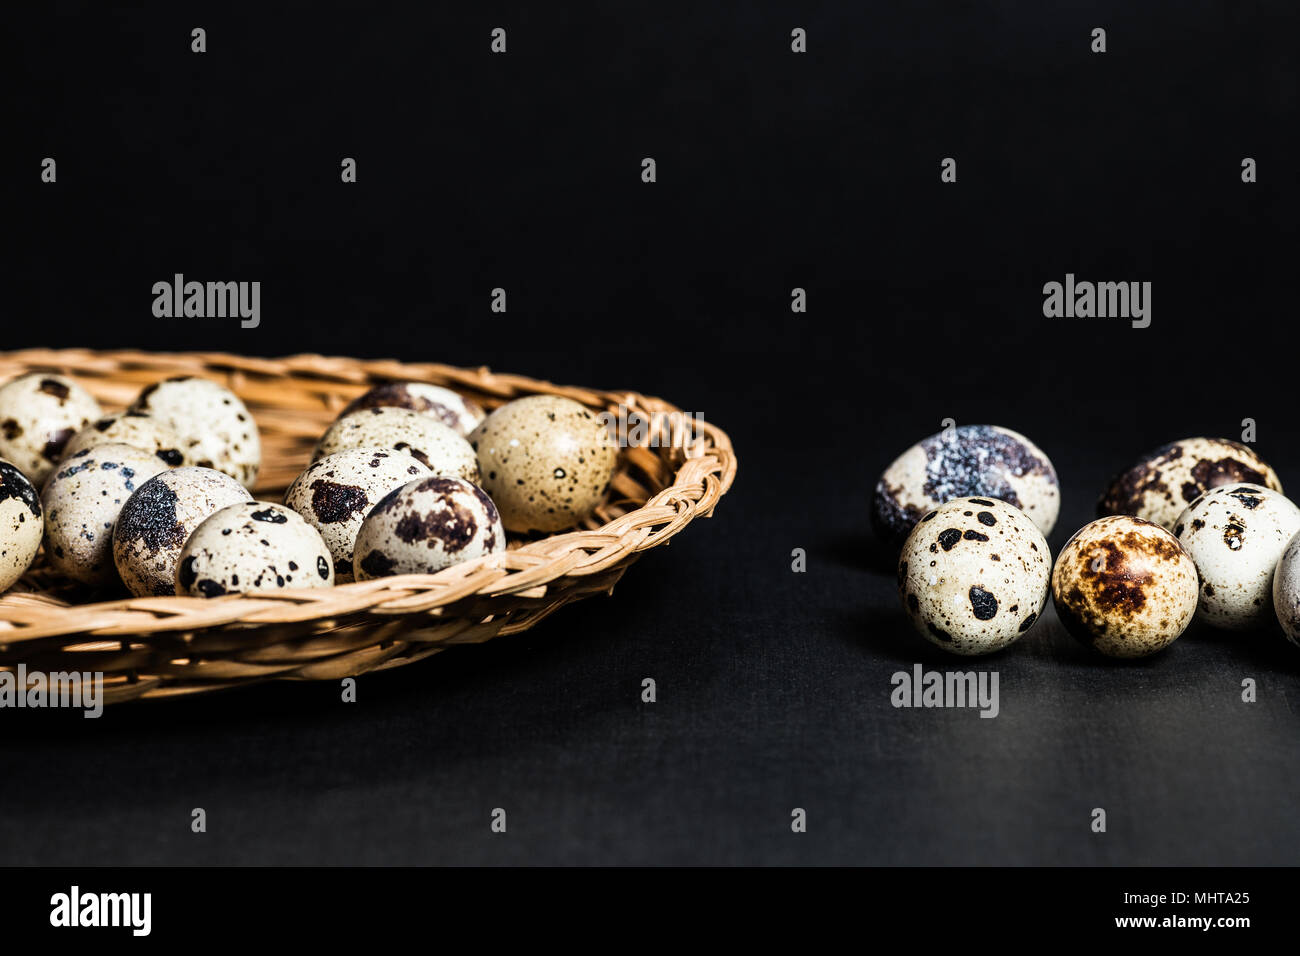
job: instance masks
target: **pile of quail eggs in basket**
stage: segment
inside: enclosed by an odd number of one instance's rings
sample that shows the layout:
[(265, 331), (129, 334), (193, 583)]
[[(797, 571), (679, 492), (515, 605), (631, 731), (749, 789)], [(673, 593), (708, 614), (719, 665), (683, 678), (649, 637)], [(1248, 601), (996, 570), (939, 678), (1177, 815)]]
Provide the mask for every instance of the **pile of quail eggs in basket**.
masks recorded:
[(250, 492), (261, 466), (261, 443), (254, 418), (233, 391), (201, 377), (174, 378), (147, 386), (126, 411), (106, 416), (91, 394), (70, 378), (38, 371), (0, 385), (0, 592), (12, 586), (33, 563), (43, 543), (48, 567), (67, 579), (102, 590), (124, 585), (135, 596), (183, 595), (209, 598), (229, 593), (312, 587), (411, 573), (430, 573), (506, 549), (506, 531), (548, 533), (571, 528), (590, 515), (606, 493), (619, 448), (600, 419), (576, 401), (538, 394), (509, 402), (490, 414), (452, 390), (415, 381), (379, 384), (347, 406), (318, 443), (312, 462), (290, 486), (282, 503), (255, 500)]
[(873, 522), (880, 537), (901, 549), (898, 565), (898, 594), (913, 625), (929, 641), (955, 654), (978, 655), (1000, 650), (1027, 634), (1041, 615), (1050, 591), (1059, 618), (1068, 632), (1106, 657), (1145, 658), (1171, 645), (1197, 616), (1216, 629), (1243, 630), (1271, 627), (1275, 616), (1289, 640), (1300, 645), (1300, 508), (1284, 495), (1276, 472), (1249, 447), (1226, 439), (1192, 438), (1159, 447), (1114, 478), (1097, 503), (1098, 519), (1075, 531), (1053, 563), (1046, 539), (1059, 516), (1060, 492), (1056, 472), (1045, 454), (1023, 435), (995, 425), (948, 428), (908, 449), (886, 469), (875, 489)]

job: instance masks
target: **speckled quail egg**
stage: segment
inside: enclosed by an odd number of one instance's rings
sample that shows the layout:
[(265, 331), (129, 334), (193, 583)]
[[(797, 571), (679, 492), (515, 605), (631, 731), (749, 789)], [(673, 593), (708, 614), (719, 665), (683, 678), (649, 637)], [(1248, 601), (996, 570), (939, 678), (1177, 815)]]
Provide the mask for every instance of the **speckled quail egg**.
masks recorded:
[(0, 460), (0, 592), (7, 590), (23, 575), (34, 559), (39, 549), (43, 534), (43, 514), (39, 497), (34, 486), (18, 468), (8, 461)]
[(29, 373), (0, 386), (0, 456), (14, 464), (38, 487), (43, 484), (62, 455), (67, 442), (77, 432), (102, 414), (99, 404), (85, 389), (70, 379), (56, 374)]
[(395, 451), (374, 449), (352, 449), (329, 455), (312, 464), (295, 480), (286, 493), (285, 502), (318, 530), (331, 552), (337, 581), (341, 583), (353, 580), (353, 553), (358, 533), (364, 520), (376, 503), (391, 491), (417, 478), (432, 476), (430, 469), (410, 456)]
[(226, 506), (205, 519), (191, 535), (182, 550), (176, 571), (176, 593), (207, 597), (214, 597), (229, 593), (333, 586), (334, 572), (328, 549), (319, 533), (291, 508), (258, 500)]
[(1300, 530), (1300, 508), (1279, 492), (1254, 484), (1235, 484), (1218, 487), (1196, 498), (1179, 517), (1173, 531), (1195, 563), (1200, 581), (1198, 616), (1215, 627), (1234, 630), (1246, 630), (1266, 624), (1271, 617), (1274, 571), (1289, 542)]
[(188, 463), (196, 466), (213, 468), (232, 476), (247, 488), (253, 487), (261, 465), (261, 445), (257, 425), (244, 403), (233, 392), (214, 381), (192, 376), (169, 379), (146, 387), (132, 405), (132, 410), (146, 413), (171, 427), (184, 443), (182, 450)]
[(175, 595), (176, 569), (184, 544), (201, 523), (217, 511), (230, 505), (254, 500), (249, 491), (231, 476), (207, 467), (182, 467), (160, 473), (139, 486), (123, 505), (113, 531), (113, 560), (119, 575), (130, 591), (137, 596)]
[(1149, 521), (1127, 515), (1105, 517), (1092, 522), (1073, 534), (1058, 556), (1052, 578), (1052, 593), (1058, 616), (1069, 633), (1106, 655), (1121, 658), (1143, 657), (1166, 648), (1183, 633), (1195, 615), (1198, 599), (1198, 578), (1193, 561), (1170, 532)]
[(518, 532), (552, 532), (570, 528), (589, 516), (605, 495), (617, 462), (619, 449), (607, 426), (590, 410), (575, 401), (563, 397), (538, 395), (517, 399), (493, 411), (472, 433), (469, 440), (477, 452), (484, 488), (500, 510), (505, 528)]
[(69, 457), (82, 450), (104, 444), (126, 444), (153, 453), (168, 466), (175, 467), (184, 463), (185, 457), (182, 451), (182, 441), (173, 429), (164, 423), (142, 412), (126, 411), (104, 416), (79, 431), (67, 442), (63, 452), (63, 458)]
[(417, 460), (435, 474), (462, 478), (476, 484), (480, 479), (478, 460), (466, 439), (449, 427), (430, 417), (407, 409), (386, 406), (365, 409), (339, 418), (326, 432), (316, 448), (313, 462), (338, 452), (357, 448), (394, 450)]
[(1230, 440), (1211, 438), (1189, 438), (1163, 446), (1149, 453), (1131, 467), (1114, 478), (1097, 504), (1097, 515), (1131, 514), (1172, 530), (1180, 515), (1189, 503), (1208, 490), (1227, 484), (1252, 483), (1282, 492), (1282, 486), (1275, 471), (1248, 446)]
[(466, 437), (485, 417), (484, 411), (478, 404), (450, 389), (426, 383), (410, 381), (381, 383), (355, 399), (344, 408), (340, 418), (363, 409), (375, 407), (401, 407), (432, 417)]
[(1300, 645), (1300, 534), (1296, 534), (1287, 545), (1275, 570), (1273, 585), (1273, 598), (1276, 615), (1284, 633), (1291, 642)]
[(44, 486), (41, 497), (45, 518), (45, 551), (52, 567), (69, 578), (90, 585), (106, 585), (116, 579), (112, 548), (112, 533), (122, 507), (138, 487), (167, 468), (161, 460), (147, 451), (124, 444), (107, 444), (85, 449), (62, 461)]
[(900, 596), (914, 626), (929, 641), (958, 655), (978, 655), (1000, 650), (1024, 635), (1039, 617), (1047, 597), (1051, 572), (1051, 557), (1044, 537), (1027, 515), (1004, 502), (990, 498), (964, 497), (949, 501), (920, 519), (903, 545), (898, 572)]
[(968, 496), (988, 497), (1004, 501), (1024, 512), (1044, 535), (1050, 534), (1059, 513), (1060, 491), (1056, 471), (1047, 456), (1023, 435), (999, 426), (965, 425), (930, 436), (900, 455), (884, 472), (876, 485), (872, 520), (881, 539), (896, 545), (904, 540), (921, 516), (953, 498)]
[(497, 509), (491, 499), (475, 485), (458, 478), (435, 476), (415, 480), (391, 491), (377, 504), (362, 524), (355, 545), (355, 574), (360, 581), (392, 575), (435, 573), (447, 567), (505, 550), (506, 536)]

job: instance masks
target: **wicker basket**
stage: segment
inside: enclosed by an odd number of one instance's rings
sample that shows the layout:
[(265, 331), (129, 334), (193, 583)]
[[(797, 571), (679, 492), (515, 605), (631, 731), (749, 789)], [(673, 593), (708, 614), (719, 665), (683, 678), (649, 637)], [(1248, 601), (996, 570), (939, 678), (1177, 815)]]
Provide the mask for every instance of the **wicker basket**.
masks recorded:
[(306, 466), (318, 437), (349, 401), (378, 382), (395, 379), (419, 380), (452, 387), (490, 409), (522, 395), (544, 393), (568, 397), (596, 410), (632, 409), (652, 424), (643, 442), (623, 449), (606, 499), (581, 529), (540, 539), (511, 541), (509, 550), (428, 575), (406, 575), (331, 587), (215, 598), (151, 597), (84, 603), (88, 596), (46, 569), (41, 558), (16, 586), (0, 598), (0, 670), (103, 672), (105, 702), (199, 693), (269, 679), (333, 680), (415, 662), (453, 644), (475, 643), (525, 630), (566, 603), (610, 590), (639, 553), (668, 541), (696, 517), (708, 515), (733, 481), (737, 463), (726, 433), (696, 419), (690, 441), (668, 434), (674, 405), (644, 395), (569, 387), (479, 369), (304, 355), (269, 360), (218, 353), (149, 353), (130, 351), (30, 350), (0, 354), (0, 382), (36, 368), (73, 376), (109, 409), (125, 407), (145, 384), (178, 375), (201, 375), (226, 384), (246, 402), (262, 430), (263, 466), (254, 494), (259, 499), (280, 501), (289, 483)]

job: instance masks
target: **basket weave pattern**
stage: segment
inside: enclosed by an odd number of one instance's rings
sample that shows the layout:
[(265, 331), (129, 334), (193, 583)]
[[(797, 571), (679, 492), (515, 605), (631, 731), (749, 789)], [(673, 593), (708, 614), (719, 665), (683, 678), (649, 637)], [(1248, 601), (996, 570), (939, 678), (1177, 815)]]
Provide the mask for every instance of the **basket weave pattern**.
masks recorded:
[(643, 442), (623, 449), (607, 497), (580, 529), (535, 540), (511, 540), (509, 550), (427, 575), (404, 575), (325, 588), (226, 596), (221, 598), (149, 597), (85, 603), (87, 595), (48, 572), (41, 556), (15, 588), (0, 597), (0, 670), (102, 672), (105, 702), (191, 694), (267, 679), (334, 680), (418, 661), (452, 644), (474, 643), (525, 630), (566, 603), (610, 590), (640, 553), (668, 541), (696, 517), (708, 515), (735, 478), (736, 460), (727, 434), (707, 422), (693, 419), (692, 440), (674, 442), (667, 423), (681, 411), (665, 401), (636, 394), (569, 387), (479, 369), (304, 355), (267, 360), (220, 353), (160, 353), (44, 349), (0, 353), (0, 381), (37, 369), (71, 375), (110, 411), (125, 407), (146, 384), (172, 376), (199, 375), (225, 384), (245, 401), (261, 429), (264, 462), (254, 494), (260, 500), (280, 501), (286, 488), (309, 461), (318, 437), (349, 401), (383, 380), (419, 380), (453, 388), (490, 409), (527, 394), (562, 395), (597, 411), (628, 409), (651, 423)]

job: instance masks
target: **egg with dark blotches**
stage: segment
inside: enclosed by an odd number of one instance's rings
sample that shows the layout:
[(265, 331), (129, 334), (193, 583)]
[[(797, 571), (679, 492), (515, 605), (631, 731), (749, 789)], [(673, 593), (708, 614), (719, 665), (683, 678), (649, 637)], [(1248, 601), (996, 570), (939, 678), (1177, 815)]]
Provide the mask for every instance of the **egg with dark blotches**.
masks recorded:
[(1163, 650), (1182, 634), (1195, 616), (1198, 600), (1197, 567), (1173, 534), (1158, 525), (1131, 515), (1101, 517), (1076, 532), (1059, 552), (1052, 578), (1052, 593), (1059, 620), (1074, 637), (1109, 657), (1140, 658)]
[(1000, 650), (1022, 637), (1039, 618), (1048, 595), (1052, 561), (1045, 538), (1028, 516), (1004, 502), (988, 498), (964, 497), (951, 500), (923, 516), (908, 536), (902, 550), (898, 570), (899, 595), (915, 629), (931, 643), (958, 655), (980, 655)]
[(498, 511), (491, 499), (477, 486), (458, 478), (435, 476), (413, 481), (393, 490), (376, 505), (362, 524), (355, 543), (355, 575), (361, 580), (404, 574), (432, 574), (451, 566), (506, 550), (506, 535)]
[(513, 401), (492, 412), (469, 437), (477, 453), (484, 489), (499, 508), (506, 529), (519, 532), (552, 532), (570, 528), (587, 518), (604, 498), (618, 460), (619, 447), (605, 423), (595, 413), (573, 400), (556, 396), (535, 395)]
[(38, 553), (44, 531), (43, 512), (38, 493), (29, 479), (13, 463), (0, 459), (0, 592), (7, 590), (27, 571)]
[(467, 436), (485, 416), (484, 410), (476, 403), (445, 387), (414, 381), (395, 381), (378, 385), (356, 398), (345, 407), (339, 417), (343, 417), (359, 410), (375, 407), (399, 407), (429, 416), (453, 429), (462, 436)]
[(183, 442), (182, 450), (189, 464), (216, 469), (233, 477), (247, 488), (253, 488), (261, 465), (261, 448), (259, 431), (251, 414), (240, 398), (229, 389), (211, 380), (193, 376), (182, 376), (156, 383), (143, 389), (131, 408), (152, 416), (171, 428)]
[(98, 402), (82, 387), (70, 378), (50, 373), (28, 373), (0, 386), (0, 457), (9, 461), (23, 472), (34, 485), (40, 487), (52, 472), (70, 438), (88, 424), (103, 414)]
[(285, 502), (318, 530), (331, 552), (337, 581), (342, 583), (353, 580), (354, 547), (362, 523), (375, 505), (391, 491), (417, 478), (432, 476), (430, 469), (410, 456), (395, 451), (376, 449), (352, 449), (329, 455), (313, 463), (295, 480), (286, 493)]
[(104, 444), (127, 444), (154, 454), (167, 466), (176, 467), (184, 464), (183, 442), (173, 429), (164, 423), (142, 412), (126, 411), (102, 417), (79, 431), (68, 441), (63, 453), (65, 459), (80, 451)]
[(899, 456), (884, 472), (875, 487), (872, 520), (879, 537), (892, 544), (902, 543), (921, 516), (954, 498), (973, 496), (1002, 500), (1023, 512), (1045, 536), (1053, 529), (1060, 509), (1060, 490), (1056, 471), (1046, 455), (1023, 435), (1000, 426), (968, 425), (948, 429), (925, 439)]
[(1275, 569), (1273, 584), (1273, 594), (1274, 610), (1284, 633), (1291, 642), (1300, 646), (1300, 532), (1290, 540)]
[(217, 470), (203, 467), (183, 467), (160, 473), (139, 486), (122, 507), (113, 532), (113, 561), (120, 577), (129, 590), (137, 596), (175, 595), (176, 569), (184, 544), (201, 523), (217, 511), (230, 505), (253, 500), (251, 493), (233, 477)]
[(140, 486), (168, 467), (152, 453), (128, 445), (109, 444), (83, 450), (61, 462), (42, 490), (41, 500), (45, 516), (45, 549), (49, 563), (57, 571), (74, 580), (91, 585), (109, 584), (117, 578), (113, 557), (112, 538), (115, 524), (125, 503)]
[(1178, 518), (1173, 532), (1195, 563), (1201, 583), (1197, 615), (1212, 626), (1233, 630), (1246, 630), (1266, 625), (1273, 617), (1273, 574), (1289, 543), (1300, 530), (1300, 508), (1279, 492), (1256, 484), (1233, 484), (1212, 489), (1194, 500)]
[(351, 449), (388, 449), (413, 458), (435, 474), (462, 478), (477, 485), (480, 476), (477, 457), (466, 439), (453, 429), (430, 417), (404, 408), (382, 406), (362, 410), (339, 418), (327, 430), (315, 450), (313, 461), (318, 461), (326, 456)]
[(207, 517), (191, 535), (183, 548), (176, 569), (176, 594), (213, 598), (226, 594), (333, 586), (334, 572), (329, 550), (318, 532), (290, 507), (256, 500), (227, 506)]
[(1098, 516), (1130, 514), (1158, 524), (1169, 530), (1173, 529), (1180, 514), (1190, 503), (1206, 491), (1228, 484), (1250, 483), (1260, 485), (1279, 492), (1283, 490), (1276, 472), (1249, 447), (1238, 442), (1215, 438), (1189, 438), (1160, 447), (1146, 455), (1134, 465), (1114, 478), (1096, 505)]

